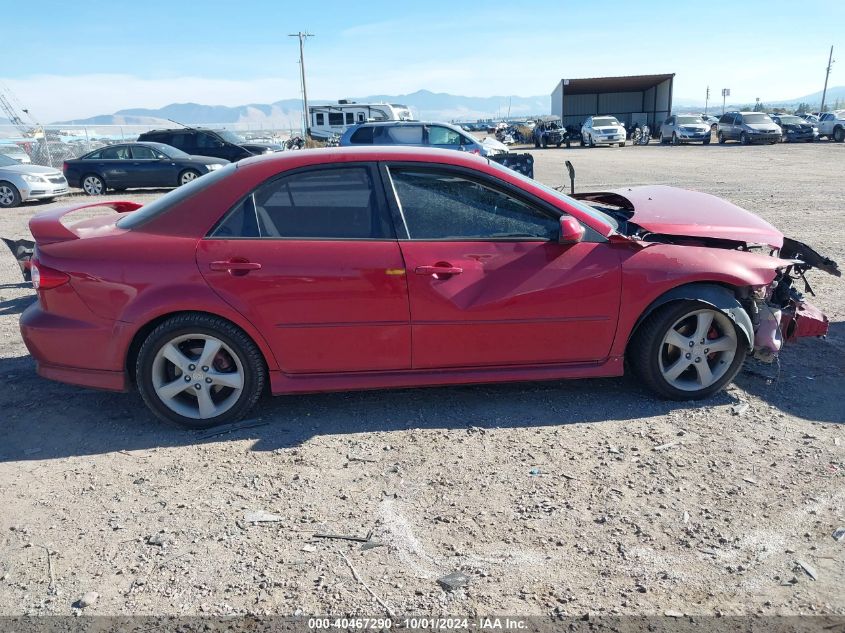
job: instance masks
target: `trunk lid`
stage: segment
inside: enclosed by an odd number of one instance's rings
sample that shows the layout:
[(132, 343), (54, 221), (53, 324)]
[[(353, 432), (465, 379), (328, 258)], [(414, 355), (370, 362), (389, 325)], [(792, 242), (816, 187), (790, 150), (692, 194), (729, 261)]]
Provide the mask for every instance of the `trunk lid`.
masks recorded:
[(115, 228), (115, 216), (111, 214), (91, 218), (75, 223), (69, 227), (61, 222), (62, 217), (74, 212), (89, 208), (109, 208), (120, 213), (133, 211), (143, 206), (135, 203), (122, 201), (107, 201), (61, 208), (35, 215), (29, 222), (30, 231), (39, 247), (60, 242), (93, 237), (125, 231)]

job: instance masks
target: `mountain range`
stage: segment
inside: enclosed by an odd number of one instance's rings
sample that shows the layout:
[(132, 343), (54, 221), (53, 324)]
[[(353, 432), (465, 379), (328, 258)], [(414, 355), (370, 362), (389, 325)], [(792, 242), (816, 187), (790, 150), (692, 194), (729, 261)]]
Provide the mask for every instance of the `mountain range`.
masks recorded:
[[(301, 116), (301, 99), (286, 99), (269, 104), (249, 104), (235, 107), (206, 105), (194, 103), (174, 103), (158, 109), (136, 108), (121, 110), (113, 114), (101, 115), (88, 118), (55, 122), (60, 125), (157, 125), (171, 120), (186, 124), (229, 124), (242, 126), (263, 125), (278, 127), (298, 127)], [(500, 118), (508, 115), (515, 116), (539, 115), (550, 112), (550, 96), (520, 97), (516, 96), (469, 97), (420, 90), (411, 94), (391, 95), (371, 95), (349, 99), (360, 103), (373, 102), (402, 103), (411, 107), (416, 117), (423, 120), (473, 120), (481, 118)], [(324, 100), (309, 100), (309, 106), (332, 103)]]
[[(133, 108), (86, 118), (56, 122), (52, 125), (124, 125), (153, 126), (170, 125), (170, 120), (190, 125), (203, 124), (221, 124), (240, 127), (298, 128), (301, 117), (301, 101), (297, 99), (285, 99), (269, 104), (250, 104), (239, 106), (217, 106), (194, 103), (174, 103), (157, 109)], [(359, 102), (377, 102), (400, 103), (410, 105), (416, 117), (422, 120), (469, 121), (480, 119), (498, 119), (508, 115), (517, 117), (544, 114), (550, 112), (550, 96), (544, 95), (527, 97), (515, 96), (470, 97), (420, 90), (413, 93), (396, 95), (372, 95), (350, 99)], [(778, 101), (763, 101), (767, 107), (793, 107), (805, 102), (815, 109), (820, 105), (821, 95), (820, 91), (793, 99)], [(692, 98), (675, 98), (675, 110), (698, 109), (704, 106), (703, 100)], [(828, 88), (826, 102), (831, 105), (838, 100), (845, 100), (845, 85)], [(720, 104), (718, 96), (710, 101), (710, 106), (717, 110)], [(747, 103), (727, 103), (728, 108), (747, 107)], [(314, 105), (331, 103), (325, 100), (311, 100), (310, 104)], [(0, 117), (0, 125), (9, 125), (9, 120)]]

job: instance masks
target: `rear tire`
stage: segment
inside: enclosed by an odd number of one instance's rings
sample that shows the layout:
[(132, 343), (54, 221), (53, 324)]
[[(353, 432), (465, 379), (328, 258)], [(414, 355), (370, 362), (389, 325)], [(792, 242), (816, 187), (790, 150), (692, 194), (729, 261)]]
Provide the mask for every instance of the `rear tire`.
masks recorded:
[(104, 195), (106, 192), (106, 185), (103, 179), (99, 176), (95, 174), (89, 174), (84, 176), (81, 183), (83, 191), (88, 195), (95, 196)]
[(845, 128), (837, 127), (833, 133), (833, 140), (838, 143), (842, 143), (845, 139)]
[[(632, 368), (649, 389), (662, 397), (674, 400), (694, 400), (704, 398), (720, 390), (734, 378), (742, 367), (745, 357), (745, 336), (728, 316), (709, 304), (691, 300), (684, 300), (669, 303), (648, 316), (637, 330), (628, 347), (627, 358)], [(711, 346), (719, 349), (711, 350)]]
[(742, 132), (739, 139), (741, 144), (744, 145), (748, 145), (750, 144), (750, 140), (748, 136), (745, 132)]
[(13, 208), (18, 206), (21, 202), (21, 197), (17, 188), (11, 183), (4, 181), (0, 181), (0, 208)]
[(136, 365), (136, 380), (141, 397), (154, 415), (160, 419), (193, 429), (201, 429), (238, 420), (254, 406), (263, 391), (267, 375), (262, 355), (252, 340), (238, 327), (219, 317), (198, 313), (188, 313), (169, 318), (153, 330), (147, 337), (140, 349)]

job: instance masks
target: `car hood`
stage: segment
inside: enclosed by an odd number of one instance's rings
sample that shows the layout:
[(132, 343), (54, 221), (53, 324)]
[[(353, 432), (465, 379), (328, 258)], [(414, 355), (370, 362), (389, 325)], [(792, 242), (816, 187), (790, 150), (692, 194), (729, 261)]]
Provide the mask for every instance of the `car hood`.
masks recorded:
[(496, 152), (509, 153), (510, 149), (504, 144), (496, 139), (492, 137), (487, 137), (480, 143), (486, 150)]
[(608, 203), (621, 207), (630, 213), (630, 221), (651, 232), (670, 235), (720, 239), (767, 245), (778, 250), (783, 244), (783, 234), (760, 217), (725, 200), (708, 194), (666, 186), (645, 186), (614, 190), (606, 193), (590, 194), (576, 194), (576, 198)]
[(762, 132), (777, 132), (779, 128), (776, 124), (772, 123), (756, 123), (752, 124), (745, 124), (748, 128)]
[(62, 175), (62, 172), (53, 167), (49, 167), (29, 164), (17, 164), (19, 165), (5, 166), (0, 167), (0, 172), (9, 172), (17, 174), (33, 174), (41, 176), (48, 175), (56, 176), (57, 175)]

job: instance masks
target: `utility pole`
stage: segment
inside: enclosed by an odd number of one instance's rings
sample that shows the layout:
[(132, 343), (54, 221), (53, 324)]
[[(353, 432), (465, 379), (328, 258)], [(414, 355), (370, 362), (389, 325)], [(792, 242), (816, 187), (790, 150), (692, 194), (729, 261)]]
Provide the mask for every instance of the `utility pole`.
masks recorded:
[(305, 74), (304, 55), (304, 40), (309, 37), (314, 37), (314, 34), (300, 31), (294, 34), (289, 34), (290, 37), (297, 37), (299, 40), (300, 58), (299, 62), (300, 68), (303, 105), (303, 133), (307, 136), (309, 132), (309, 116)]
[(826, 69), (826, 75), (824, 85), (823, 93), (821, 103), (820, 112), (824, 112), (825, 110), (826, 89), (827, 89), (829, 75), (831, 70), (831, 66), (833, 62), (832, 58), (833, 46), (831, 46), (829, 57), (829, 62)]
[(705, 111), (704, 113), (705, 115), (707, 114), (709, 101), (710, 91), (709, 84), (706, 89)]

